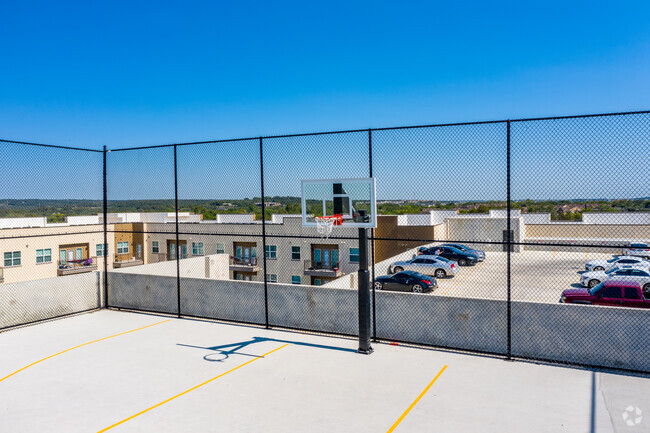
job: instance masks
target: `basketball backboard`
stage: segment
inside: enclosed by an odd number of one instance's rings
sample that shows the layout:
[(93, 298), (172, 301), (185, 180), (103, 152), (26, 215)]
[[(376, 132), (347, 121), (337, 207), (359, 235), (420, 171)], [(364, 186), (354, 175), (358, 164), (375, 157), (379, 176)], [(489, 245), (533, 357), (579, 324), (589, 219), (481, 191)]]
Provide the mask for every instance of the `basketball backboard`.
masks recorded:
[(375, 178), (354, 178), (352, 179), (333, 179), (301, 180), (303, 226), (318, 226), (315, 218), (324, 216), (335, 218), (334, 226), (365, 228), (377, 228)]

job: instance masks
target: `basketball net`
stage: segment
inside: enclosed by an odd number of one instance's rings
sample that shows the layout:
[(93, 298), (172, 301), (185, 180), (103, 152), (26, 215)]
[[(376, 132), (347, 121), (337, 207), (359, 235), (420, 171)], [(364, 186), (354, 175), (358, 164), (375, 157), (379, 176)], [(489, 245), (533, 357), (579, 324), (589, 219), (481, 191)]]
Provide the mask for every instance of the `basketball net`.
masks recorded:
[(321, 238), (328, 239), (333, 229), (334, 224), (337, 219), (333, 217), (329, 217), (314, 217), (317, 224), (317, 231), (321, 236)]

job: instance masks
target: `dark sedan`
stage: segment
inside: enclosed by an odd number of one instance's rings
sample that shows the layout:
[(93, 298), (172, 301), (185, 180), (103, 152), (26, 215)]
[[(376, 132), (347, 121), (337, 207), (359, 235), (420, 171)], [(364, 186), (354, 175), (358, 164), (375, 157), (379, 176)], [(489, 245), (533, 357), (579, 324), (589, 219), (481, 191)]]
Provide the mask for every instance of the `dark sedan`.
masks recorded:
[(404, 291), (410, 291), (416, 293), (423, 293), (433, 291), (437, 286), (437, 282), (435, 278), (413, 271), (403, 271), (392, 275), (376, 277), (374, 284), (374, 289), (379, 290)]
[(443, 246), (447, 246), (455, 248), (463, 252), (477, 256), (479, 262), (481, 262), (485, 260), (485, 252), (480, 250), (477, 250), (462, 244), (448, 243), (444, 244), (441, 245)]
[(428, 248), (424, 247), (420, 247), (418, 251), (418, 255), (437, 255), (456, 262), (461, 266), (475, 265), (478, 261), (478, 256), (473, 254), (467, 253), (453, 247), (440, 245), (442, 246), (437, 246)]

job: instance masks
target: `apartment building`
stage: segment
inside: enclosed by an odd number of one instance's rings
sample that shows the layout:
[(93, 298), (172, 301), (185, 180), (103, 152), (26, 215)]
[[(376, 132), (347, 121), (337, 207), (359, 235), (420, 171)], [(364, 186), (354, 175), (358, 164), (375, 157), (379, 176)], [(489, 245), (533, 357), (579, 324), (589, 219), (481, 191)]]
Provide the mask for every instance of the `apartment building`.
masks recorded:
[[(37, 224), (31, 218), (26, 221), (15, 220), (11, 227), (6, 227), (6, 220), (4, 228), (0, 229), (0, 250), (3, 260), (0, 264), (0, 283), (11, 283), (91, 272), (104, 269), (104, 225), (91, 224), (87, 225), (55, 224), (47, 224), (45, 217)], [(113, 250), (113, 241), (109, 239), (108, 252)], [(109, 259), (109, 268), (112, 268), (112, 261)]]
[[(148, 247), (145, 256), (147, 263), (176, 259), (177, 255), (182, 259), (191, 257), (214, 254), (228, 254), (230, 258), (229, 270), (231, 279), (254, 281), (264, 281), (284, 283), (321, 285), (347, 274), (358, 271), (359, 254), (357, 237), (359, 233), (353, 229), (335, 229), (335, 235), (349, 237), (354, 239), (337, 240), (320, 239), (315, 227), (303, 227), (300, 214), (275, 218), (266, 225), (266, 246), (263, 245), (262, 224), (251, 219), (242, 219), (245, 223), (232, 219), (228, 222), (205, 221), (192, 223), (179, 223), (180, 236), (177, 243), (175, 230), (175, 226), (163, 223), (145, 223), (146, 231), (145, 243)], [(265, 277), (263, 270), (264, 257), (266, 260), (267, 271)]]
[[(359, 263), (358, 229), (335, 227), (331, 237), (342, 237), (350, 239), (321, 239), (314, 227), (302, 227), (301, 215), (275, 215), (265, 226), (266, 246), (262, 238), (262, 224), (251, 215), (217, 215), (217, 220), (203, 221), (200, 215), (178, 213), (180, 235), (176, 239), (176, 213), (132, 213), (108, 214), (108, 248), (104, 251), (103, 215), (70, 217), (63, 224), (48, 224), (45, 218), (22, 218), (0, 219), (0, 252), (4, 260), (0, 264), (0, 283), (9, 283), (104, 270), (104, 257), (108, 258), (108, 269), (112, 269), (215, 254), (227, 254), (230, 258), (228, 269), (230, 279), (285, 283), (321, 285), (357, 271)], [(377, 263), (428, 242), (449, 240), (476, 242), (474, 246), (493, 251), (503, 251), (503, 245), (489, 242), (500, 242), (506, 239), (507, 217), (505, 211), (492, 211), (488, 214), (459, 214), (453, 211), (434, 211), (419, 215), (379, 216), (375, 237), (379, 239), (371, 246)], [(650, 213), (612, 214), (592, 214), (582, 222), (552, 222), (549, 214), (520, 214), (517, 209), (511, 213), (511, 235), (514, 242), (526, 242), (526, 246), (517, 245), (513, 250), (544, 249), (544, 243), (589, 244), (603, 246), (650, 239)], [(264, 276), (264, 257), (268, 268)], [(617, 253), (618, 249), (600, 250)]]

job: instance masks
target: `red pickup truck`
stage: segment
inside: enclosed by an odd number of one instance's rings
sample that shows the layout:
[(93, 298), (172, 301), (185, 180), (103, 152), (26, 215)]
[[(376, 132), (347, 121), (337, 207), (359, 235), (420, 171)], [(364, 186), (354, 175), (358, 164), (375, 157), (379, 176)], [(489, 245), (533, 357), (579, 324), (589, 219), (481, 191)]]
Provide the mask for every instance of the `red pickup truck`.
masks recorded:
[(563, 291), (560, 301), (562, 303), (587, 304), (641, 308), (650, 308), (650, 292), (643, 292), (639, 283), (632, 281), (621, 281), (609, 280), (601, 283), (590, 289), (572, 289)]

